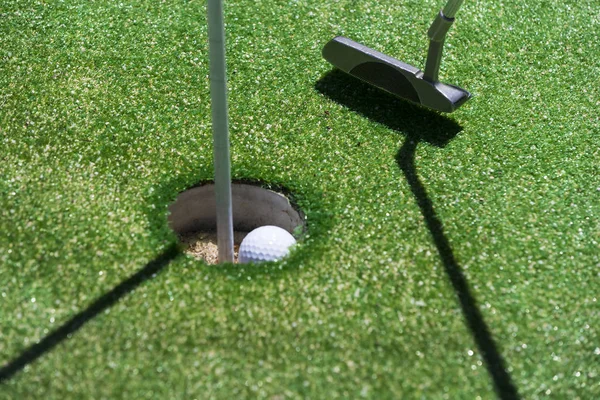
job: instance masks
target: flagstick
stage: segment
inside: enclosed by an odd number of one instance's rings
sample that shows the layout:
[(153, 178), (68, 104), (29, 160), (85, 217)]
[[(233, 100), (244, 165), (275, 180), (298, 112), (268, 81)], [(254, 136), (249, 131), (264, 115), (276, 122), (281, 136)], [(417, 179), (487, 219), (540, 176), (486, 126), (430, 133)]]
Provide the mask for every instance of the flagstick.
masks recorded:
[(227, 99), (226, 64), (225, 59), (225, 37), (223, 15), (223, 0), (208, 0), (207, 8), (209, 47), (210, 73), (210, 85), (214, 150), (215, 188), (218, 249), (218, 262), (233, 262), (233, 231), (231, 189), (231, 172), (229, 142)]

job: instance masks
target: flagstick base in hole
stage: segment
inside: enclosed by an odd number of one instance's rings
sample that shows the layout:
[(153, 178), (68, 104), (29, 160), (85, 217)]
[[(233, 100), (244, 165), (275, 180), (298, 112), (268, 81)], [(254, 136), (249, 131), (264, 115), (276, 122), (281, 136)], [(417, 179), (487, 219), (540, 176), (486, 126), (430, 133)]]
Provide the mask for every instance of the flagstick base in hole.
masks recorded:
[(233, 230), (231, 196), (231, 171), (228, 120), (227, 90), (225, 48), (225, 35), (223, 15), (223, 5), (222, 0), (208, 0), (207, 7), (208, 32), (209, 40), (210, 84), (214, 150), (215, 185), (217, 227), (219, 262), (233, 262)]

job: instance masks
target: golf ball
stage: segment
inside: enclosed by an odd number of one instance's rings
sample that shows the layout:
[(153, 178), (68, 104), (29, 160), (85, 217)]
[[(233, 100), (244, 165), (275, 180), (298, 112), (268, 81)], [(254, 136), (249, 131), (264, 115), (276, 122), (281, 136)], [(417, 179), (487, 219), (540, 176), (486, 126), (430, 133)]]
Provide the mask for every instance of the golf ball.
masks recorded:
[(250, 232), (243, 240), (240, 246), (238, 260), (241, 263), (272, 261), (278, 260), (286, 256), (289, 252), (289, 248), (297, 242), (290, 233), (280, 227), (267, 225), (257, 228)]

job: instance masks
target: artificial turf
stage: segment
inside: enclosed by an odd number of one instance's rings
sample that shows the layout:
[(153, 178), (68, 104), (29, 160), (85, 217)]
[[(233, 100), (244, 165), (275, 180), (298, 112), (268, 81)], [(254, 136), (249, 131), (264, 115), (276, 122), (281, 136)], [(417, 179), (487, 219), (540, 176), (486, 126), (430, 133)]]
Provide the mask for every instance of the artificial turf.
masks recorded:
[(205, 6), (202, 1), (3, 1), (0, 7), (0, 363), (0, 398), (371, 398), (600, 398), (599, 268), (600, 214), (600, 85), (600, 9), (596, 1), (534, 2), (513, 1), (465, 2), (447, 41), (440, 77), (471, 91), (475, 97), (453, 115), (440, 115), (390, 97), (334, 70), (319, 56), (321, 47), (339, 33), (414, 65), (423, 65), (427, 43), (426, 31), (440, 5), (439, 1), (369, 2), (343, 1), (229, 1), (226, 9), (233, 177), (286, 188), (307, 217), (308, 233), (287, 260), (264, 266), (207, 266), (180, 252), (166, 222), (167, 207), (180, 191), (213, 178)]

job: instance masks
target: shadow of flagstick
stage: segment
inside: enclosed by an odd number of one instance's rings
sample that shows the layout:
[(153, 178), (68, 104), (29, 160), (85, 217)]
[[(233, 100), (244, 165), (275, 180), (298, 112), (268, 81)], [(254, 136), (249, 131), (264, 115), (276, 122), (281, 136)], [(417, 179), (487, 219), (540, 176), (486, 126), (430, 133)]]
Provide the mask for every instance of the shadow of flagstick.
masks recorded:
[(408, 137), (396, 157), (397, 162), (402, 170), (426, 222), (453, 288), (457, 296), (468, 326), (471, 331), (479, 351), (482, 355), (487, 369), (493, 381), (495, 390), (500, 399), (520, 399), (518, 391), (506, 369), (506, 365), (488, 328), (480, 312), (476, 301), (471, 292), (466, 278), (456, 260), (449, 242), (444, 232), (443, 224), (435, 212), (433, 204), (427, 194), (426, 190), (418, 176), (415, 164), (415, 154), (420, 140), (414, 140)]
[(25, 350), (17, 357), (6, 364), (0, 370), (0, 383), (4, 382), (20, 371), (26, 366), (30, 364), (51, 350), (72, 334), (79, 330), (83, 325), (114, 304), (141, 284), (163, 269), (180, 254), (180, 252), (177, 244), (172, 245), (156, 258), (148, 263), (139, 271), (100, 297), (84, 310), (77, 314), (61, 326), (46, 336), (37, 343), (29, 347)]

